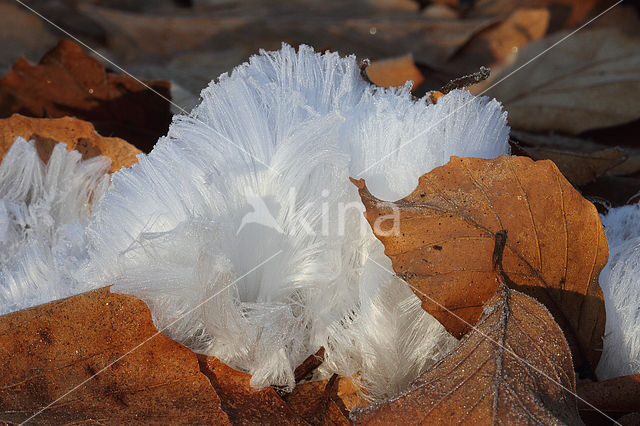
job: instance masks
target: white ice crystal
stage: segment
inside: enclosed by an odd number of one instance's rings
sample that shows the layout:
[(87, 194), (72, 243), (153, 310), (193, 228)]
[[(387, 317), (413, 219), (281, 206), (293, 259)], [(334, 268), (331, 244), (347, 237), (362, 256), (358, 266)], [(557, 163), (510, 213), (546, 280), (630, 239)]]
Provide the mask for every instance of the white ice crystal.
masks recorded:
[(603, 352), (596, 373), (600, 380), (630, 374), (640, 374), (640, 203), (611, 209), (602, 219), (609, 247), (609, 261), (600, 275), (600, 284), (603, 291), (607, 316)]
[(417, 308), (419, 301), (393, 277), (391, 263), (362, 217), (363, 206), (349, 177), (365, 178), (371, 191), (380, 198), (399, 199), (414, 189), (420, 175), (448, 161), (451, 155), (491, 158), (508, 152), (506, 117), (498, 102), (456, 90), (429, 106), (425, 99), (412, 100), (408, 87), (394, 90), (375, 88), (362, 80), (355, 57), (343, 58), (334, 53), (317, 54), (307, 45), (295, 50), (285, 44), (278, 52), (262, 52), (203, 90), (201, 103), (187, 116), (176, 116), (167, 136), (159, 140), (151, 154), (139, 157), (139, 164), (115, 173), (109, 190), (98, 205), (88, 230), (91, 260), (81, 276), (96, 285), (115, 284), (114, 290), (138, 295), (150, 305), (156, 325), (172, 337), (252, 374), (252, 386), (278, 385), (290, 389), (294, 386), (293, 369), (322, 345), (327, 349), (327, 363), (336, 373), (357, 374), (373, 396), (389, 394), (414, 377), (450, 346), (451, 338), (435, 320)]
[(413, 293), (408, 285), (400, 279), (396, 278), (385, 282), (371, 302), (363, 305), (357, 315), (349, 316), (329, 327), (328, 349), (324, 362), (320, 367), (321, 372), (330, 374), (336, 372), (348, 377), (353, 377), (358, 384), (367, 391), (367, 396), (376, 402), (403, 392), (415, 378), (455, 347), (458, 341), (451, 336), (443, 333), (441, 324), (423, 309), (420, 301)]
[(6, 313), (65, 297), (85, 291), (88, 287), (74, 280), (71, 275), (77, 266), (87, 261), (85, 229), (88, 222), (90, 201), (99, 198), (108, 181), (107, 173), (111, 163), (107, 157), (96, 157), (83, 161), (78, 151), (67, 152), (65, 144), (56, 144), (46, 165), (39, 157), (33, 141), (17, 138), (0, 164), (0, 314)]

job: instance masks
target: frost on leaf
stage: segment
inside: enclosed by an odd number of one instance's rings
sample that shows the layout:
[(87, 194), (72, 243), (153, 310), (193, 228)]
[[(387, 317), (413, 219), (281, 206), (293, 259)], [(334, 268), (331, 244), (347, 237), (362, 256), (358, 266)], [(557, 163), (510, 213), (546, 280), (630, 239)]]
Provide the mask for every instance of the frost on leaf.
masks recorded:
[(547, 309), (532, 298), (500, 284), (496, 292), (483, 308), (485, 313), (472, 331), (462, 339), (456, 350), (415, 381), (406, 393), (378, 406), (354, 411), (354, 418), (358, 424), (572, 424), (581, 424), (575, 397), (575, 379), (569, 348), (560, 329)]
[(509, 237), (504, 253), (504, 266), (515, 288), (536, 298), (548, 308), (567, 336), (577, 367), (587, 366), (592, 372), (597, 364), (600, 354), (605, 323), (605, 312), (602, 291), (598, 283), (598, 274), (607, 261), (607, 242), (595, 207), (578, 193), (550, 161), (535, 162), (528, 158), (502, 156), (489, 160), (453, 157), (449, 163), (422, 176), (415, 191), (395, 203), (383, 202), (371, 195), (363, 181), (356, 182), (367, 210), (366, 217), (373, 226), (393, 208), (400, 209), (399, 231), (391, 235), (377, 235), (385, 246), (385, 253), (392, 259), (394, 271), (408, 282), (422, 300), (424, 308), (442, 322), (451, 333), (461, 337), (481, 315), (484, 303), (491, 297), (496, 287), (491, 259), (496, 232), (506, 229)]
[[(375, 263), (391, 268), (382, 248), (361, 218), (362, 206), (348, 176), (367, 177), (378, 196), (399, 197), (406, 195), (423, 172), (446, 162), (451, 154), (491, 158), (508, 151), (506, 120), (498, 102), (455, 90), (432, 105), (413, 100), (407, 88), (383, 89), (364, 82), (356, 59), (331, 53), (318, 54), (306, 45), (297, 51), (286, 45), (278, 52), (262, 52), (203, 90), (201, 103), (189, 115), (176, 116), (166, 138), (161, 138), (150, 155), (139, 158), (139, 164), (116, 175), (90, 226), (91, 264), (84, 276), (96, 285), (115, 284), (114, 290), (136, 294), (150, 304), (156, 325), (178, 340), (252, 374), (252, 385), (294, 387), (294, 369), (323, 345), (333, 360), (344, 359), (345, 348), (328, 342), (352, 322), (344, 320), (368, 315), (379, 288), (397, 280)], [(436, 324), (433, 335), (418, 335), (416, 344), (436, 351), (448, 334)], [(371, 354), (357, 356), (362, 363), (406, 339), (389, 331), (392, 341), (379, 341)], [(364, 381), (367, 366), (339, 363), (326, 374), (360, 372)], [(396, 367), (400, 381), (410, 380), (416, 369), (409, 358)], [(428, 360), (435, 353), (423, 353)]]

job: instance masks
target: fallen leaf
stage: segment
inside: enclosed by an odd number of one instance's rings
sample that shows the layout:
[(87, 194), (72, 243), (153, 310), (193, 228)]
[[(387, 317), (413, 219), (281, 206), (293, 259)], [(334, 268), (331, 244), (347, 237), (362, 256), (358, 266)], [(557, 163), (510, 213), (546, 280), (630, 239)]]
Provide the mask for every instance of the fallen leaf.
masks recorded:
[(337, 396), (348, 411), (352, 411), (355, 407), (365, 407), (371, 404), (366, 398), (363, 392), (355, 383), (352, 378), (344, 377), (338, 380), (338, 385)]
[[(577, 390), (579, 396), (592, 405), (587, 405), (584, 401), (579, 401), (578, 404), (581, 414), (597, 414), (593, 406), (611, 416), (615, 417), (635, 411), (640, 407), (640, 374), (619, 377), (599, 382), (584, 382), (579, 384)], [(601, 422), (606, 419), (599, 413), (597, 416)]]
[[(200, 55), (204, 49), (215, 47), (225, 54), (216, 56), (226, 62), (228, 54), (233, 56), (226, 68), (218, 71), (230, 71), (232, 67), (260, 49), (277, 50), (283, 41), (296, 45), (302, 41), (318, 48), (339, 47), (341, 52), (349, 52), (363, 58), (381, 59), (397, 56), (402, 45), (402, 52), (411, 52), (419, 62), (435, 65), (448, 59), (476, 33), (497, 21), (493, 16), (470, 19), (434, 19), (417, 14), (414, 10), (396, 10), (393, 14), (378, 0), (375, 5), (368, 2), (304, 2), (288, 8), (277, 3), (276, 7), (261, 3), (259, 7), (249, 2), (240, 2), (211, 14), (201, 11), (170, 16), (144, 15), (117, 11), (84, 3), (78, 9), (89, 15), (108, 30), (107, 46), (121, 55), (119, 59), (128, 62), (150, 58), (172, 61), (176, 55), (197, 49)], [(300, 19), (310, 15), (315, 19)]]
[(549, 148), (568, 151), (587, 152), (592, 152), (606, 149), (612, 146), (595, 142), (590, 139), (578, 137), (563, 135), (551, 132), (545, 133), (533, 133), (512, 129), (510, 133), (511, 138), (517, 140), (519, 144), (539, 148)]
[(473, 4), (466, 16), (474, 17), (491, 16), (507, 16), (519, 8), (548, 8), (551, 13), (552, 18), (551, 22), (552, 26), (550, 30), (555, 31), (565, 28), (573, 28), (583, 23), (590, 17), (595, 15), (608, 5), (615, 2), (611, 0), (505, 0), (478, 0), (473, 2)]
[(629, 155), (627, 159), (620, 164), (607, 171), (611, 174), (619, 176), (634, 175), (640, 173), (640, 155)]
[(483, 308), (484, 315), (473, 330), (461, 340), (457, 349), (438, 363), (414, 382), (409, 391), (381, 405), (354, 411), (354, 418), (358, 424), (571, 424), (581, 424), (575, 398), (575, 381), (570, 352), (561, 330), (545, 307), (532, 298), (501, 284), (494, 295)]
[(136, 156), (142, 152), (123, 139), (112, 137), (103, 137), (98, 134), (91, 123), (70, 117), (55, 119), (42, 119), (26, 117), (15, 113), (9, 118), (0, 120), (0, 161), (18, 136), (28, 140), (37, 135), (36, 145), (43, 160), (47, 160), (53, 147), (53, 142), (61, 142), (66, 144), (68, 150), (78, 150), (85, 159), (98, 155), (104, 155), (112, 160), (111, 173), (123, 167), (129, 167), (137, 162)]
[(413, 81), (413, 88), (417, 88), (425, 80), (420, 71), (416, 66), (411, 55), (407, 55), (401, 57), (375, 61), (370, 64), (366, 69), (367, 75), (372, 82), (379, 86), (386, 87), (395, 87), (404, 85), (408, 81)]
[[(493, 78), (493, 82), (501, 82), (488, 90), (487, 94), (501, 101), (508, 112), (510, 125), (517, 129), (535, 132), (551, 130), (571, 134), (576, 134), (592, 129), (612, 126), (632, 121), (640, 117), (640, 104), (636, 101), (640, 96), (640, 77), (637, 70), (640, 65), (640, 36), (636, 33), (628, 33), (619, 28), (604, 28), (580, 31), (546, 51), (560, 40), (568, 34), (559, 33), (533, 43), (521, 50), (516, 61)], [(524, 70), (510, 75), (530, 61)], [(533, 61), (537, 55), (547, 51)]]
[(213, 388), (220, 398), (222, 407), (233, 424), (293, 424), (302, 425), (306, 423), (302, 417), (295, 413), (273, 388), (257, 389), (252, 388), (249, 383), (251, 378), (249, 374), (231, 368), (216, 358), (197, 354), (201, 371), (208, 377)]
[(610, 148), (594, 152), (584, 153), (573, 151), (565, 151), (546, 148), (537, 148), (522, 146), (518, 148), (527, 156), (535, 160), (541, 160), (548, 159), (554, 162), (564, 176), (574, 185), (584, 185), (593, 181), (598, 177), (604, 174), (615, 167), (624, 163), (627, 158), (627, 153), (619, 148)]
[(79, 422), (109, 423), (113, 424), (130, 422), (134, 419), (156, 424), (199, 424), (206, 423), (227, 424), (229, 420), (221, 407), (221, 402), (206, 377), (200, 372), (196, 357), (189, 349), (157, 332), (152, 322), (150, 311), (145, 303), (131, 296), (110, 293), (107, 287), (70, 298), (53, 302), (0, 317), (0, 365), (3, 373), (0, 377), (0, 420), (19, 423), (32, 419), (42, 424), (57, 424)]
[(505, 19), (481, 31), (459, 50), (449, 63), (446, 69), (462, 69), (463, 72), (483, 66), (491, 65), (492, 70), (514, 58), (519, 49), (534, 41), (543, 38), (547, 31), (550, 15), (548, 10), (544, 8), (535, 8), (531, 9), (518, 9)]
[(150, 150), (158, 138), (166, 133), (172, 118), (168, 102), (159, 95), (169, 98), (170, 83), (163, 81), (146, 81), (150, 89), (127, 75), (118, 75), (107, 71), (102, 64), (86, 54), (76, 43), (64, 40), (43, 56), (38, 65), (32, 66), (26, 59), (20, 58), (0, 81), (0, 117), (8, 117), (15, 113), (34, 117), (49, 118), (72, 116), (92, 122), (100, 133), (122, 137), (145, 151)]
[(318, 367), (324, 362), (325, 347), (321, 347), (316, 353), (311, 355), (304, 360), (299, 366), (295, 368), (294, 373), (294, 378), (297, 383), (308, 378), (313, 376), (313, 373), (317, 367)]
[[(582, 193), (586, 198), (596, 200), (603, 200), (614, 205), (623, 205), (640, 190), (640, 149), (627, 145), (622, 148), (615, 147), (580, 137), (571, 137), (554, 133), (544, 134), (538, 134), (520, 131), (511, 129), (511, 137), (517, 141), (517, 145), (512, 145), (513, 152), (518, 155), (527, 155), (535, 159), (549, 158), (556, 162), (562, 173), (573, 183), (579, 185)], [(617, 140), (612, 135), (612, 141)], [(619, 165), (617, 159), (618, 155), (620, 159)], [(589, 178), (594, 174), (595, 179)], [(596, 158), (603, 155), (605, 158)]]
[[(435, 317), (456, 337), (464, 335), (482, 314), (483, 305), (495, 291), (496, 285), (491, 257), (495, 235), (502, 230), (508, 230), (509, 240), (506, 244), (504, 266), (516, 289), (534, 297), (549, 309), (567, 337), (577, 367), (593, 371), (599, 360), (605, 323), (605, 312), (602, 291), (598, 283), (598, 276), (608, 257), (607, 243), (596, 208), (578, 193), (550, 161), (533, 162), (530, 158), (502, 156), (491, 160), (452, 157), (449, 163), (422, 176), (414, 192), (395, 203), (381, 201), (370, 194), (363, 180), (355, 181), (366, 209), (365, 214), (377, 237), (381, 240), (397, 274), (411, 285), (426, 310)], [(398, 232), (388, 232), (393, 226), (396, 212)]]
[(311, 425), (350, 425), (351, 423), (348, 417), (348, 410), (338, 396), (339, 379), (336, 374), (329, 380), (310, 382), (297, 386), (291, 394), (285, 396), (285, 399), (291, 408), (302, 417)]

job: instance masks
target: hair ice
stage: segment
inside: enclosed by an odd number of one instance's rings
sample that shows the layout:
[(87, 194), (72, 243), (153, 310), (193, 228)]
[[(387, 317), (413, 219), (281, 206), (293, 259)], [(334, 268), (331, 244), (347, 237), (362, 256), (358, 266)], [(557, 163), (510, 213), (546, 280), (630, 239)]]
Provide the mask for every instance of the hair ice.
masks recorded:
[(19, 137), (12, 145), (0, 164), (0, 315), (83, 292), (90, 288), (85, 284), (74, 280), (72, 274), (79, 264), (87, 261), (85, 230), (89, 218), (90, 201), (99, 199), (108, 182), (108, 171), (112, 162), (107, 158), (101, 156), (82, 161), (80, 152), (75, 151), (67, 152), (66, 144), (56, 144), (46, 164), (40, 159), (33, 141), (27, 141)]
[(596, 371), (598, 378), (602, 380), (619, 376), (633, 374), (640, 374), (640, 204), (612, 208), (602, 219), (609, 247), (609, 261), (601, 273), (599, 281), (603, 291), (607, 316), (602, 356)]
[[(328, 363), (339, 374), (359, 374), (364, 384), (380, 383), (371, 395), (384, 394), (383, 388), (396, 389), (421, 371), (452, 339), (435, 320), (416, 307), (419, 302), (408, 290), (398, 291), (398, 279), (391, 274), (391, 262), (384, 255), (382, 245), (363, 222), (361, 202), (348, 177), (365, 178), (373, 193), (382, 198), (397, 199), (412, 191), (420, 175), (447, 162), (451, 155), (491, 158), (508, 152), (506, 117), (498, 102), (456, 90), (432, 105), (412, 99), (408, 87), (391, 90), (373, 87), (362, 80), (356, 59), (331, 53), (319, 54), (304, 45), (297, 51), (285, 44), (279, 52), (262, 52), (203, 90), (201, 103), (188, 115), (176, 116), (167, 136), (161, 139), (149, 155), (140, 157), (138, 164), (113, 174), (113, 183), (99, 204), (88, 231), (91, 261), (83, 276), (98, 285), (115, 284), (114, 290), (135, 294), (149, 303), (157, 326), (172, 337), (252, 374), (251, 385), (294, 387), (293, 369), (322, 345), (326, 346)], [(397, 327), (414, 321), (422, 327)], [(381, 312), (391, 312), (392, 317), (385, 319)], [(365, 318), (383, 328), (376, 330)]]

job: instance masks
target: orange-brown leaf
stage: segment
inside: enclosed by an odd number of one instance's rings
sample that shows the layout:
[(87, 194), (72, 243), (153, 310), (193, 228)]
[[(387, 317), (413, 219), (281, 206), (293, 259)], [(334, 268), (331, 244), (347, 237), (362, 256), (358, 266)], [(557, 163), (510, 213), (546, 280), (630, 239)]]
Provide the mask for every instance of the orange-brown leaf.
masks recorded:
[(207, 379), (199, 370), (196, 357), (189, 349), (157, 332), (152, 322), (150, 312), (145, 303), (131, 296), (112, 294), (107, 287), (66, 299), (57, 301), (0, 317), (0, 419), (12, 422), (23, 422), (44, 408), (48, 407), (32, 420), (41, 424), (57, 424), (89, 421), (112, 424), (125, 423), (136, 419), (155, 424), (198, 424), (209, 423), (224, 424), (230, 422), (220, 405), (220, 400)]
[(26, 139), (36, 139), (36, 147), (43, 161), (47, 161), (55, 142), (61, 142), (66, 144), (68, 150), (78, 150), (82, 155), (84, 159), (99, 155), (104, 155), (112, 160), (111, 173), (123, 167), (128, 167), (137, 162), (136, 155), (142, 152), (124, 140), (114, 137), (103, 137), (98, 134), (91, 123), (70, 117), (55, 119), (42, 119), (26, 117), (15, 113), (11, 118), (0, 119), (0, 162), (17, 137), (22, 137)]
[[(495, 291), (496, 284), (491, 256), (496, 233), (501, 230), (509, 231), (504, 254), (504, 267), (508, 275), (515, 283), (515, 288), (536, 298), (548, 308), (567, 336), (577, 367), (586, 363), (593, 370), (599, 358), (605, 321), (603, 296), (598, 281), (598, 275), (608, 258), (608, 247), (596, 208), (578, 193), (550, 161), (533, 162), (530, 158), (504, 156), (490, 160), (452, 157), (449, 163), (422, 176), (415, 191), (396, 203), (382, 202), (371, 195), (362, 181), (357, 181), (368, 220), (385, 246), (385, 253), (392, 259), (394, 271), (409, 283), (423, 303), (423, 308), (435, 316), (457, 338), (469, 331), (469, 324), (475, 324), (482, 312), (482, 307)], [(399, 232), (380, 235), (391, 226), (377, 222), (378, 218), (393, 213), (394, 209), (399, 210)]]
[(305, 383), (296, 387), (291, 394), (287, 395), (285, 398), (290, 407), (310, 424), (315, 425), (350, 425), (351, 423), (348, 417), (348, 410), (338, 395), (340, 381), (349, 379), (339, 379), (335, 375), (329, 380), (311, 382)]
[(146, 151), (150, 150), (157, 138), (165, 134), (171, 121), (171, 114), (168, 102), (157, 94), (170, 98), (170, 83), (166, 81), (147, 81), (145, 86), (129, 76), (108, 72), (102, 64), (88, 55), (76, 43), (65, 40), (43, 56), (38, 65), (34, 66), (24, 59), (20, 58), (0, 81), (0, 117), (8, 117), (15, 113), (34, 117), (53, 118), (72, 116), (92, 122), (101, 133), (122, 137)]
[(400, 57), (381, 60), (372, 62), (366, 69), (367, 75), (371, 81), (379, 86), (386, 87), (394, 87), (401, 86), (409, 80), (414, 82), (413, 89), (417, 88), (425, 79), (410, 55)]
[(213, 387), (220, 398), (223, 409), (234, 424), (261, 424), (265, 423), (287, 425), (302, 425), (306, 424), (303, 418), (293, 411), (272, 387), (259, 390), (255, 389), (250, 386), (251, 375), (231, 368), (216, 358), (198, 355), (201, 370), (209, 379)]
[(382, 405), (354, 412), (357, 423), (372, 424), (560, 424), (580, 424), (575, 395), (575, 380), (569, 348), (560, 329), (544, 306), (534, 299), (500, 284), (496, 293), (484, 307), (484, 315), (474, 330), (462, 339), (457, 349), (420, 377), (408, 392)]

